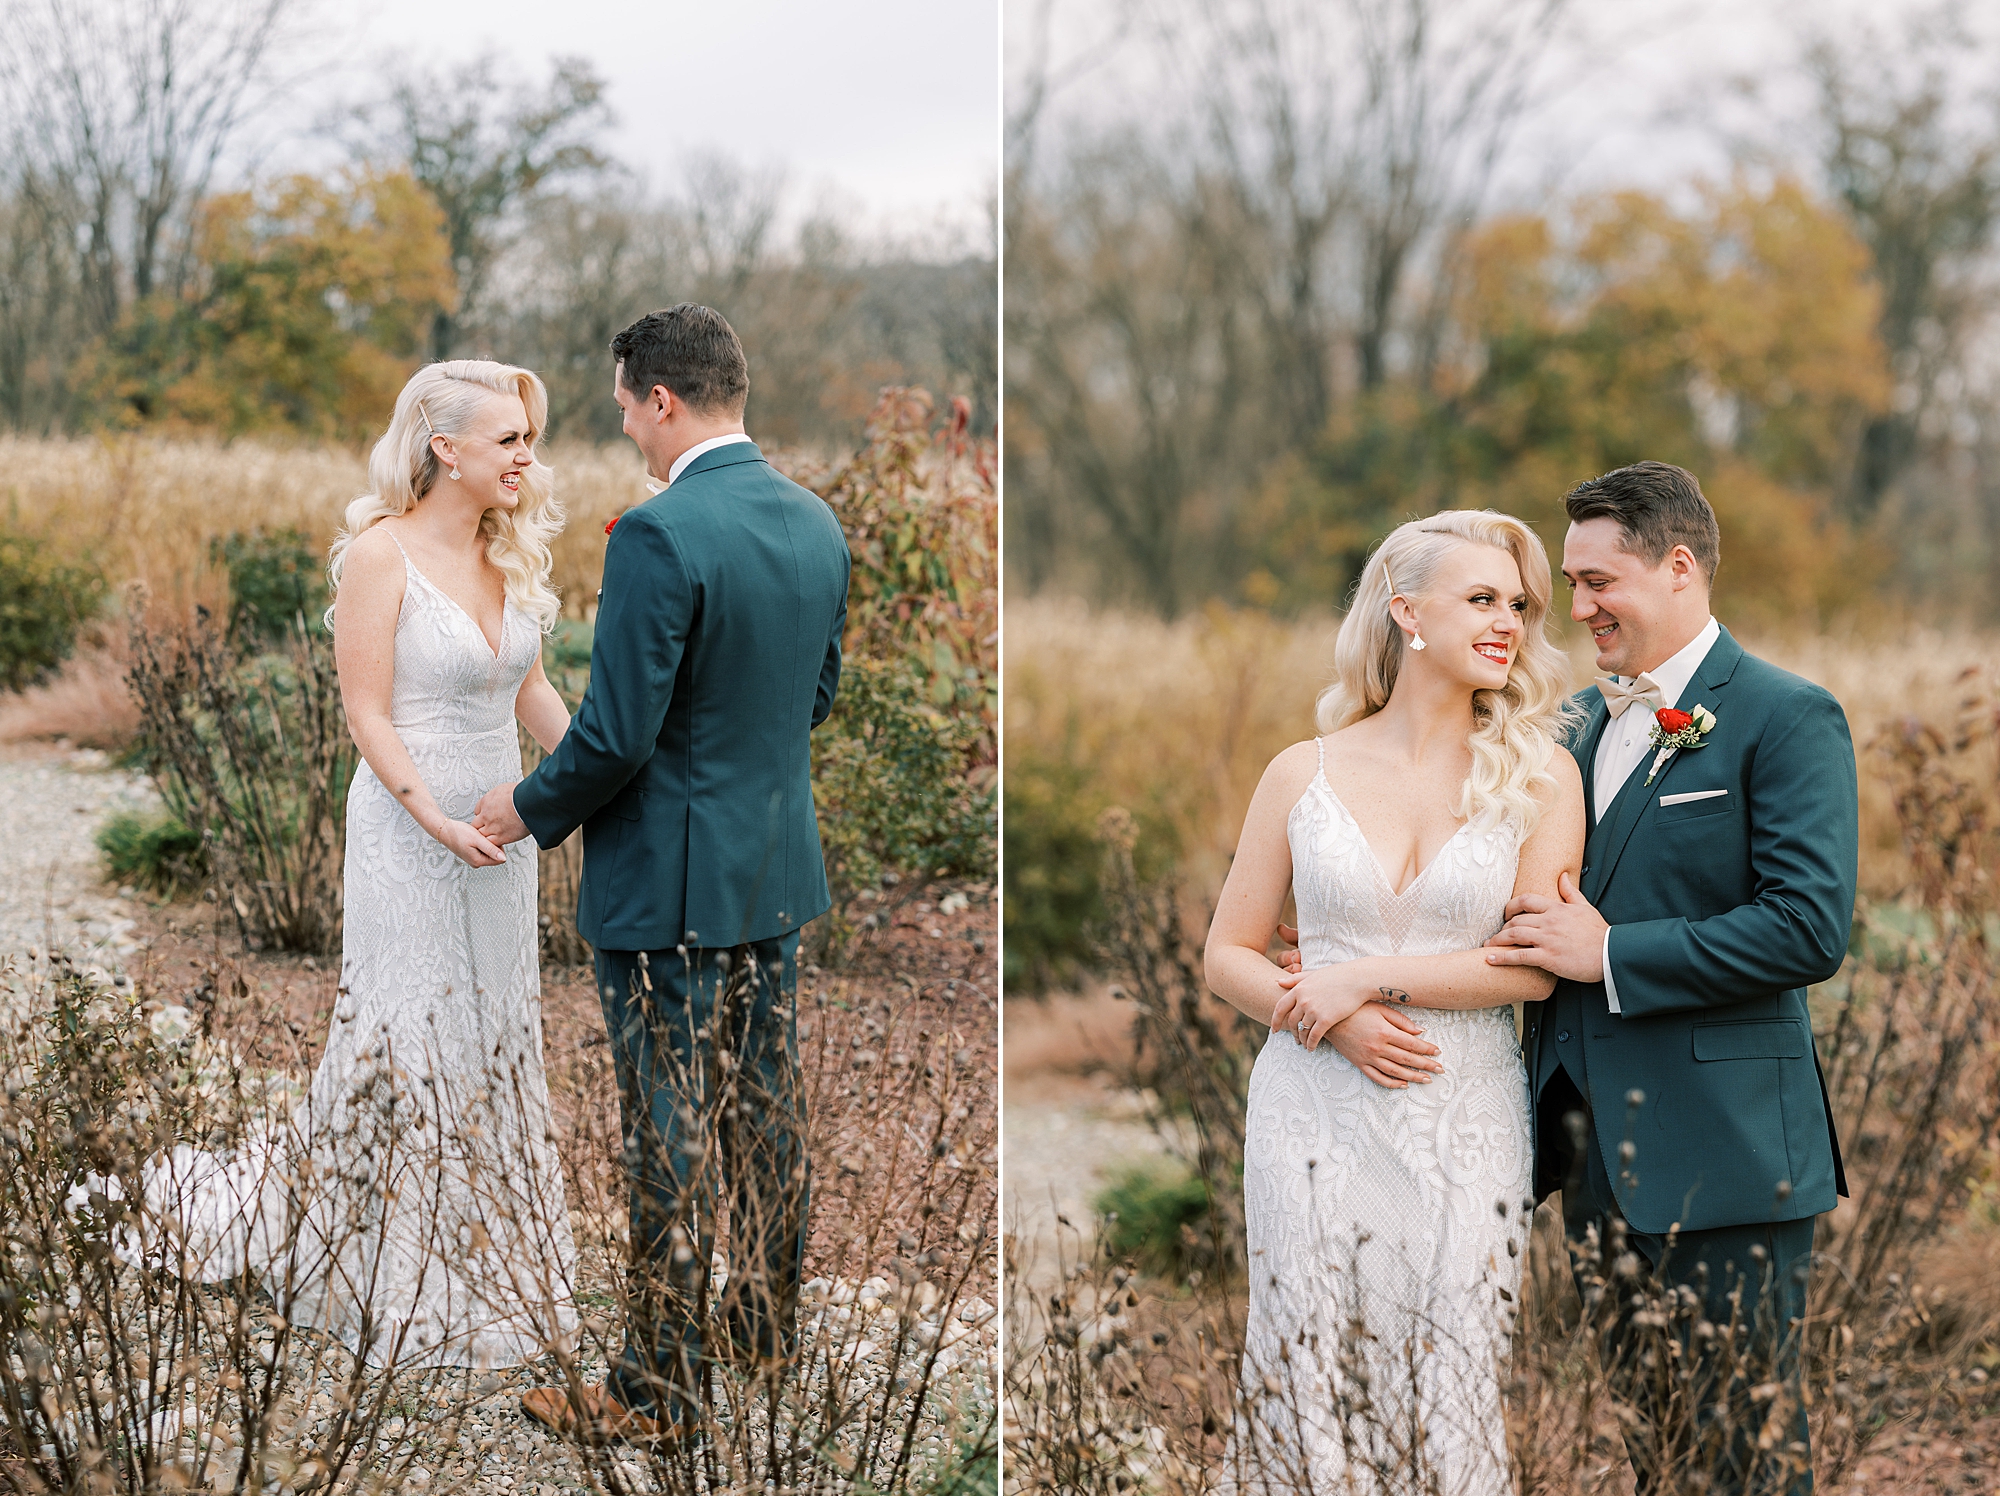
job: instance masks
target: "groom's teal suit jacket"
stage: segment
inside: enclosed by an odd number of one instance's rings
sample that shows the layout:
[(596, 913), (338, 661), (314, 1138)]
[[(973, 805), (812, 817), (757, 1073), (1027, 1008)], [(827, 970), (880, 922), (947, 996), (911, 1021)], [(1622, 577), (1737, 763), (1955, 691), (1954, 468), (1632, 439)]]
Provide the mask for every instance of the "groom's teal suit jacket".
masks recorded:
[[(1604, 984), (1561, 981), (1548, 1002), (1530, 1007), (1525, 1036), (1536, 1094), (1561, 1065), (1589, 1100), (1599, 1155), (1625, 1218), (1639, 1231), (1695, 1230), (1805, 1218), (1831, 1209), (1845, 1186), (1808, 1015), (1806, 987), (1834, 976), (1847, 951), (1857, 876), (1858, 814), (1855, 762), (1846, 718), (1830, 692), (1748, 655), (1724, 629), (1681, 698), (1679, 706), (1705, 705), (1717, 719), (1701, 748), (1678, 751), (1647, 786), (1650, 751), (1588, 834), (1579, 890), (1613, 927), (1608, 946), (1620, 1013), (1609, 1012)], [(1593, 762), (1610, 714), (1592, 688), (1576, 698), (1589, 715), (1571, 742), (1593, 818)], [(1661, 799), (1718, 790), (1724, 793), (1662, 805)]]
[(839, 678), (850, 564), (844, 533), (825, 502), (775, 471), (747, 441), (715, 448), (697, 457), (666, 490), (619, 518), (608, 541), (586, 693), (562, 743), (514, 791), (517, 810), (541, 847), (554, 847), (581, 825), (585, 851), (577, 918), (581, 935), (599, 950), (654, 951), (684, 945), (724, 947), (781, 936), (825, 912), (830, 902), (811, 787), (809, 732), (829, 715)]

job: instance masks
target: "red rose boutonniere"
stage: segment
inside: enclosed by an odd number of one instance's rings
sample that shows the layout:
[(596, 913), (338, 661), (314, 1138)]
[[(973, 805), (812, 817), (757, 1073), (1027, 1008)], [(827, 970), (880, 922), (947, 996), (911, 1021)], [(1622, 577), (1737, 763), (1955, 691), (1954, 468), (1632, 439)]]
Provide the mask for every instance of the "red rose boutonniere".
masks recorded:
[(607, 522), (604, 528), (604, 532), (608, 537), (612, 532), (619, 519), (623, 517), (622, 514), (615, 516)]
[(1654, 712), (1655, 720), (1648, 742), (1658, 750), (1644, 784), (1649, 786), (1668, 759), (1681, 748), (1698, 749), (1704, 746), (1706, 736), (1716, 725), (1716, 716), (1698, 703), (1690, 712), (1665, 707)]

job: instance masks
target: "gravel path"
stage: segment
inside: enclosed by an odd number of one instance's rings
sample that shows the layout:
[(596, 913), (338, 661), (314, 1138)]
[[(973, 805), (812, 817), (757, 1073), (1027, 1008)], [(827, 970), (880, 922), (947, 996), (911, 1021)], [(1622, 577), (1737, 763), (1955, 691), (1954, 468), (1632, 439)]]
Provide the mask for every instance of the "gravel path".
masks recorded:
[(93, 839), (106, 817), (120, 810), (144, 810), (158, 805), (157, 795), (144, 776), (111, 767), (104, 753), (87, 749), (63, 754), (46, 750), (0, 749), (0, 962), (11, 956), (24, 963), (44, 960), (51, 944), (117, 978), (125, 958), (135, 951), (133, 890), (112, 891), (104, 885), (101, 855)]
[(1170, 1156), (1164, 1142), (1147, 1120), (1141, 1097), (1082, 1081), (1072, 1088), (1040, 1087), (1031, 1104), (1008, 1104), (1003, 1110), (1005, 1187), (1004, 1222), (1012, 1242), (1021, 1286), (1033, 1291), (1054, 1286), (1064, 1258), (1071, 1260), (1095, 1238), (1095, 1196), (1124, 1169), (1156, 1163)]

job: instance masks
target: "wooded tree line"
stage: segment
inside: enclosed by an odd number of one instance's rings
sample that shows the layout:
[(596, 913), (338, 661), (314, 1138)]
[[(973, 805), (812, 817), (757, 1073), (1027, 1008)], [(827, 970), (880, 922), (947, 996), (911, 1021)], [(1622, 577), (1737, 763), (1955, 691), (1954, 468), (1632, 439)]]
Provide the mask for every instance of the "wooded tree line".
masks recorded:
[(610, 335), (647, 309), (688, 298), (721, 308), (741, 333), (751, 360), (753, 430), (782, 444), (852, 444), (884, 384), (918, 384), (971, 398), (979, 430), (997, 419), (995, 265), (987, 254), (945, 258), (867, 248), (825, 217), (792, 226), (782, 176), (691, 153), (669, 189), (648, 190), (602, 146), (612, 122), (601, 81), (583, 61), (558, 59), (537, 87), (499, 89), (492, 57), (445, 72), (390, 68), (372, 95), (326, 106), (311, 120), (312, 147), (338, 164), (311, 175), (255, 169), (288, 53), (311, 0), (4, 0), (0, 30), (0, 425), (23, 432), (179, 427), (359, 440), (375, 433), (406, 374), (424, 359), (485, 355), (537, 369), (550, 386), (553, 434), (602, 440), (619, 435), (608, 383)]
[(1178, 104), (1133, 124), (1054, 123), (1064, 88), (1086, 86), (1034, 61), (1010, 95), (1006, 224), (1007, 555), (1013, 581), (1174, 614), (1211, 597), (1291, 609), (1340, 606), (1370, 544), (1399, 520), (1447, 506), (1492, 505), (1523, 514), (1559, 543), (1561, 495), (1578, 479), (1646, 456), (1680, 462), (1701, 476), (1724, 525), (1723, 604), (1744, 620), (1828, 616), (1893, 596), (1990, 618), (2000, 558), (2000, 390), (1990, 356), (2000, 300), (2000, 103), (1953, 6), (1916, 11), (1896, 29), (1802, 38), (1780, 81), (1803, 81), (1811, 111), (1774, 132), (1783, 149), (1738, 146), (1733, 176), (1672, 191), (1605, 191), (1523, 206), (1490, 200), (1489, 178), (1548, 84), (1550, 49), (1576, 8), (1563, 0), (1226, 0), (1131, 24), (1116, 45), (1149, 49)]

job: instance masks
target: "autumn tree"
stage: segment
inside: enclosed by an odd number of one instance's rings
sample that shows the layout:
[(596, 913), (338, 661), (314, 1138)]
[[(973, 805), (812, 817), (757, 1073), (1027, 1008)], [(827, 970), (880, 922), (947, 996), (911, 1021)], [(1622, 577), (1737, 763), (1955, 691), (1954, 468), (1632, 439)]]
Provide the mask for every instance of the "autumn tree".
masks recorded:
[(0, 321), (0, 415), (16, 426), (57, 427), (74, 414), (70, 361), (87, 340), (110, 333), (137, 300), (184, 291), (194, 268), (197, 205), (207, 196), (246, 119), (266, 101), (277, 81), (275, 62), (304, 10), (295, 0), (17, 0), (0, 8)]
[(555, 58), (547, 84), (538, 89), (501, 88), (498, 75), (503, 64), (490, 52), (448, 72), (406, 70), (394, 76), (382, 98), (356, 111), (356, 158), (374, 166), (405, 170), (429, 191), (442, 213), (458, 295), (452, 304), (435, 311), (427, 339), (431, 359), (465, 356), (464, 337), (483, 304), (498, 260), (540, 196), (560, 186), (586, 181), (607, 169), (608, 159), (597, 147), (596, 136), (612, 122), (602, 79), (582, 58)]
[(1432, 363), (1459, 237), (1480, 210), (1495, 159), (1535, 94), (1538, 64), (1569, 11), (1565, 0), (1226, 0), (1154, 7), (1104, 45), (1146, 50), (1147, 66), (1166, 80), (1156, 115), (1116, 128), (1074, 123), (1054, 142), (1052, 97), (1079, 76), (1034, 52), (1010, 133), (1007, 365), (1010, 563), (1030, 588), (1058, 582), (1171, 613), (1233, 584), (1241, 570), (1234, 511), (1270, 464), (1319, 440), (1330, 419)]
[(1494, 219), (1466, 245), (1466, 270), (1446, 334), (1449, 353), (1428, 383), (1393, 386), (1345, 411), (1311, 452), (1277, 468), (1245, 515), (1246, 536), (1264, 560), (1245, 585), (1256, 601), (1337, 605), (1371, 543), (1393, 524), (1440, 508), (1491, 506), (1524, 516), (1559, 551), (1562, 495), (1578, 480), (1645, 457), (1678, 462), (1698, 474), (1722, 521), (1724, 564), (1718, 587), (1733, 617), (1771, 621), (1833, 606), (1870, 569), (1836, 503), (1869, 422), (1888, 406), (1891, 380), (1876, 331), (1881, 303), (1868, 252), (1835, 209), (1788, 180), (1761, 187), (1738, 181), (1684, 214), (1651, 195), (1630, 192), (1586, 199), (1561, 212)]
[(122, 424), (215, 429), (231, 434), (273, 430), (356, 441), (379, 430), (396, 394), (415, 366), (436, 313), (452, 306), (455, 288), (442, 214), (431, 195), (405, 173), (359, 173), (334, 183), (293, 175), (259, 190), (218, 195), (203, 203), (198, 218), (196, 272), (184, 295), (156, 295), (137, 304), (93, 353), (89, 383), (104, 419)]

